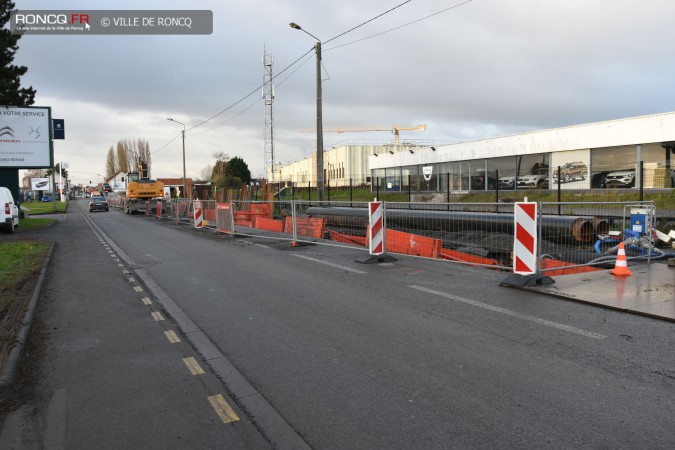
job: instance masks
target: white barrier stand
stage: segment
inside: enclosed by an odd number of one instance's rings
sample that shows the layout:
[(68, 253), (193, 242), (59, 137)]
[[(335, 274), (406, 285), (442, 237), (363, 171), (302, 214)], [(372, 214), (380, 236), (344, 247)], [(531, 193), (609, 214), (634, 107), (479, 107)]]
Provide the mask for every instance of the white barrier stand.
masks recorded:
[(234, 217), (233, 212), (234, 208), (231, 203), (218, 203), (216, 211), (216, 234), (221, 233), (227, 234), (233, 237), (234, 235)]
[(361, 259), (357, 259), (356, 262), (367, 264), (387, 262), (392, 262), (397, 260), (395, 258), (386, 254), (386, 233), (385, 210), (383, 202), (379, 201), (379, 203), (376, 198), (373, 202), (369, 202), (369, 224), (368, 228), (369, 256)]
[(194, 203), (194, 224), (196, 229), (202, 229), (203, 227), (203, 214), (202, 210), (201, 203), (199, 200), (195, 200)]
[(537, 203), (531, 202), (516, 202), (514, 205), (514, 227), (515, 233), (513, 259), (513, 272), (522, 275), (529, 275), (537, 273)]
[(536, 202), (514, 202), (514, 229), (513, 274), (509, 276), (499, 284), (503, 286), (520, 288), (538, 285), (554, 284), (554, 280), (550, 277), (541, 275), (538, 272), (537, 250), (538, 246), (538, 208)]

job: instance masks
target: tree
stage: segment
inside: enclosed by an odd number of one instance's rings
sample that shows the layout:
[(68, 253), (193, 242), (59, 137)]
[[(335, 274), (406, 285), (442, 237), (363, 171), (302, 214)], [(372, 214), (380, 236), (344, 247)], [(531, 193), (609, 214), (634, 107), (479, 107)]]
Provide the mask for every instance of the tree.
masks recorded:
[(117, 172), (117, 168), (115, 154), (113, 147), (111, 145), (107, 153), (105, 173), (106, 175), (106, 179), (112, 178)]
[(139, 138), (136, 143), (138, 151), (139, 160), (144, 161), (147, 165), (148, 171), (147, 175), (150, 179), (151, 175), (151, 155), (149, 142), (147, 140)]
[(116, 147), (116, 161), (119, 172), (127, 173), (130, 171), (129, 168), (130, 167), (128, 157), (127, 149), (125, 145), (124, 145), (122, 141), (118, 141)]
[(245, 183), (249, 183), (251, 180), (251, 176), (250, 171), (247, 165), (243, 159), (238, 157), (233, 157), (227, 164), (226, 171), (226, 175), (239, 178)]
[(18, 48), (18, 41), (21, 36), (12, 34), (8, 26), (11, 14), (11, 11), (15, 9), (15, 4), (10, 0), (0, 0), (0, 105), (5, 106), (29, 106), (33, 104), (36, 92), (32, 87), (25, 88), (21, 88), (20, 78), (27, 73), (27, 67), (13, 65), (14, 56)]
[(202, 169), (200, 173), (200, 180), (205, 181), (210, 181), (212, 180), (213, 172), (213, 167), (212, 165), (208, 165), (203, 168)]

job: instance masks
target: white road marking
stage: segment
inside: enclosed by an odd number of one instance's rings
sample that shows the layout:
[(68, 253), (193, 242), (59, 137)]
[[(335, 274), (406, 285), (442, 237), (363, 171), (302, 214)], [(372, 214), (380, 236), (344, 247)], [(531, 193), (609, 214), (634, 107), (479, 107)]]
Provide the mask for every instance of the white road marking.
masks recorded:
[(513, 311), (499, 307), (469, 299), (457, 296), (443, 292), (415, 285), (409, 285), (410, 288), (425, 292), (467, 304), (507, 315), (565, 331), (596, 339), (603, 339), (608, 336), (587, 331), (581, 329), (535, 317), (526, 315)]
[(349, 267), (336, 264), (330, 262), (317, 259), (302, 255), (295, 254), (290, 255), (293, 256), (304, 259), (319, 263), (347, 271), (360, 274), (366, 274), (367, 272), (357, 270)]

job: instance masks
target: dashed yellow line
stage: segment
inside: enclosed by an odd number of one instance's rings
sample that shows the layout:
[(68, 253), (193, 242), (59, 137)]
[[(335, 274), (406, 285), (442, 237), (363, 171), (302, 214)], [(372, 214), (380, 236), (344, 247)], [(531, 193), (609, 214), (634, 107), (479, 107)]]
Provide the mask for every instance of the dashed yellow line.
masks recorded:
[(180, 343), (181, 341), (177, 334), (172, 330), (167, 330), (169, 331), (164, 331), (165, 336), (166, 336), (170, 343)]
[(225, 400), (221, 394), (216, 394), (218, 395), (208, 397), (208, 399), (214, 409), (221, 419), (225, 424), (235, 422), (240, 420), (239, 418), (233, 410)]
[(183, 359), (184, 362), (190, 371), (192, 375), (200, 375), (205, 373), (203, 369), (201, 368), (199, 364), (195, 359), (194, 357), (189, 357)]
[(156, 321), (164, 321), (165, 319), (161, 313), (159, 312), (152, 312), (152, 316), (155, 320)]

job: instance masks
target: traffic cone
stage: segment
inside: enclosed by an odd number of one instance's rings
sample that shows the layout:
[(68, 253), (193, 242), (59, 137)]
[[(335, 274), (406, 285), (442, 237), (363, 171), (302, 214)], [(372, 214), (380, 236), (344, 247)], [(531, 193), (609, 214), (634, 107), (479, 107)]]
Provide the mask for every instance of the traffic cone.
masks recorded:
[(632, 272), (628, 269), (627, 265), (627, 261), (624, 244), (623, 242), (620, 242), (616, 261), (615, 268), (610, 273), (617, 276), (631, 276)]

